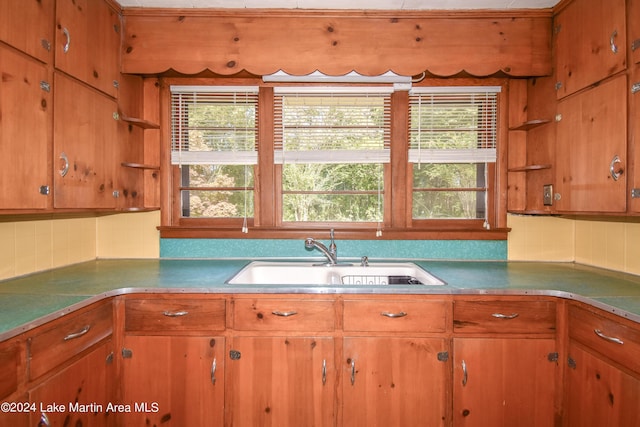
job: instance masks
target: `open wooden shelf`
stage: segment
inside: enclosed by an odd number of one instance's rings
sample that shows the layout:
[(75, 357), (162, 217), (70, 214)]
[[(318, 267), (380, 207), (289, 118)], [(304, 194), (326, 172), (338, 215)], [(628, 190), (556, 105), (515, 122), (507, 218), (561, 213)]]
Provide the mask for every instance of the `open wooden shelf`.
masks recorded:
[(519, 167), (510, 168), (509, 167), (508, 172), (526, 172), (539, 170), (550, 169), (552, 166), (549, 164), (542, 164), (540, 165), (530, 165)]
[(129, 117), (123, 114), (120, 114), (120, 119), (125, 122), (129, 123), (135, 126), (145, 129), (158, 129), (160, 128), (159, 124), (154, 123), (149, 121), (137, 118)]
[(154, 170), (159, 170), (160, 168), (159, 166), (142, 164), (136, 163), (123, 162), (122, 161), (121, 166), (131, 168), (141, 169)]
[(532, 120), (525, 122), (518, 126), (509, 128), (509, 130), (514, 131), (527, 131), (545, 124), (549, 123), (551, 121), (548, 119), (535, 119), (537, 120)]

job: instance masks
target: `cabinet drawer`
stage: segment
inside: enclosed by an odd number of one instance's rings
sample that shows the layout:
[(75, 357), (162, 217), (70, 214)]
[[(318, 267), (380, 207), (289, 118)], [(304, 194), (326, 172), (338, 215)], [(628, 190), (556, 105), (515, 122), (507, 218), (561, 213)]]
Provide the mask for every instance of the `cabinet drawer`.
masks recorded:
[(531, 333), (542, 334), (555, 333), (556, 327), (556, 304), (551, 301), (521, 301), (501, 300), (479, 301), (458, 300), (454, 302), (454, 332), (473, 333), (518, 333), (527, 334)]
[(640, 373), (640, 360), (638, 356), (640, 352), (640, 330), (622, 324), (614, 320), (603, 317), (584, 309), (572, 305), (569, 309), (569, 335), (570, 339), (581, 342), (603, 355), (623, 365), (628, 368)]
[(174, 299), (128, 299), (125, 303), (125, 331), (157, 331), (165, 333), (172, 331), (220, 331), (225, 329), (225, 319), (226, 313), (225, 300), (221, 299), (212, 300), (202, 299)]
[(238, 330), (270, 330), (293, 331), (332, 331), (335, 327), (335, 311), (334, 302), (330, 300), (297, 300), (275, 299), (236, 299), (233, 303), (233, 314), (234, 328)]
[(394, 300), (344, 300), (344, 330), (349, 331), (418, 332), (445, 332), (446, 326), (447, 302), (442, 300), (426, 301)]
[(107, 303), (102, 303), (96, 307), (79, 313), (73, 313), (64, 318), (50, 322), (40, 334), (37, 330), (34, 336), (28, 338), (29, 364), (29, 372), (31, 380), (35, 379), (100, 341), (112, 335), (113, 326), (113, 311), (110, 299)]

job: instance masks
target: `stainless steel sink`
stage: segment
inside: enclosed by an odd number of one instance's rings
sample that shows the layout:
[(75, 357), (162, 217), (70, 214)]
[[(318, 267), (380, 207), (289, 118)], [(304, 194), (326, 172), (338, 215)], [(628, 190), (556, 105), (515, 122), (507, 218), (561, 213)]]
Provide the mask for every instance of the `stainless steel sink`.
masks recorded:
[(372, 262), (366, 266), (346, 264), (328, 265), (320, 265), (309, 262), (252, 261), (226, 283), (231, 284), (280, 285), (318, 285), (341, 286), (346, 285), (367, 286), (390, 285), (446, 285), (443, 281), (432, 275), (414, 263), (404, 262)]

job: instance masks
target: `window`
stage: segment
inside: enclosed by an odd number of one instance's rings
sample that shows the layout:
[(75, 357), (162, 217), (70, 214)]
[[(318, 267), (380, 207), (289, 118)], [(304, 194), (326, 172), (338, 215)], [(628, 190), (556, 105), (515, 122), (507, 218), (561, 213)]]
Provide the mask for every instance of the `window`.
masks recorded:
[(412, 216), (413, 220), (432, 219), (483, 219), (487, 227), (489, 185), (491, 181), (488, 177), (496, 160), (497, 124), (497, 97), (500, 87), (476, 88), (462, 87), (414, 88), (410, 94), (410, 127), (409, 160), (412, 166)]
[(390, 88), (329, 88), (323, 87), (291, 88), (284, 87), (275, 89), (274, 112), (275, 119), (274, 158), (281, 174), (282, 222), (382, 222), (383, 216), (384, 168), (390, 158)]
[[(496, 195), (506, 192), (506, 172), (500, 162), (505, 162), (506, 156), (498, 155), (499, 105), (506, 97), (500, 95), (502, 79), (491, 79), (497, 86), (429, 86), (425, 80), (408, 91), (382, 85), (324, 85), (263, 83), (247, 78), (251, 85), (243, 86), (241, 77), (233, 80), (234, 86), (225, 86), (222, 78), (210, 78), (217, 84), (209, 86), (187, 86), (188, 79), (166, 78), (171, 112), (171, 166), (164, 175), (170, 185), (163, 207), (169, 213), (163, 216), (162, 237), (240, 237), (242, 231), (255, 238), (306, 237), (309, 228), (348, 230), (353, 238), (429, 239), (437, 233), (438, 238), (506, 238), (506, 204)], [(200, 85), (204, 79), (191, 80)]]
[(254, 166), (257, 162), (257, 109), (258, 87), (211, 87), (171, 86), (172, 153), (171, 163), (180, 167), (179, 199), (181, 216), (187, 218), (245, 218), (253, 216)]

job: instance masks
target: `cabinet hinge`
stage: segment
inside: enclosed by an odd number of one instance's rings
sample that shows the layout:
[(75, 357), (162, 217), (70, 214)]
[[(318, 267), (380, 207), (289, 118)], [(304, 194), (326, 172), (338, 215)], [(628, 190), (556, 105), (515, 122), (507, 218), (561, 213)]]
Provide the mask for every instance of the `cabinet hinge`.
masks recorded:
[(555, 87), (555, 89), (556, 91), (561, 89), (562, 87), (562, 82), (556, 82)]
[(113, 80), (113, 84), (114, 88), (118, 89), (119, 87), (119, 81), (117, 80)]
[(639, 48), (640, 48), (640, 39), (637, 39), (632, 42), (631, 47), (632, 51), (634, 51)]
[(107, 356), (105, 360), (106, 364), (108, 365), (113, 363), (114, 355), (113, 351), (112, 353), (111, 351)]
[(48, 40), (44, 39), (41, 39), (41, 46), (46, 50), (49, 52), (50, 52), (51, 48), (51, 44)]
[(51, 91), (51, 87), (49, 83), (45, 81), (40, 81), (40, 85), (41, 89), (47, 92), (49, 92)]
[(567, 361), (569, 368), (574, 369), (578, 368), (577, 367), (576, 361), (574, 360), (570, 357), (568, 357)]
[(118, 112), (113, 112), (112, 115), (113, 119), (117, 121), (120, 120), (120, 116)]
[(121, 351), (122, 357), (126, 359), (128, 359), (132, 358), (133, 354), (132, 350), (131, 349), (123, 348)]
[(634, 94), (640, 91), (640, 82), (637, 82), (633, 84), (631, 88), (631, 93)]
[(239, 351), (235, 350), (230, 350), (229, 355), (231, 360), (238, 360), (241, 358), (241, 354)]
[(553, 352), (548, 354), (548, 358), (547, 356), (549, 362), (558, 362), (559, 358), (559, 354), (557, 352)]
[(445, 352), (438, 352), (437, 356), (437, 360), (443, 362), (444, 362), (448, 361), (449, 357), (448, 352), (444, 351)]
[(562, 26), (560, 25), (556, 25), (554, 28), (554, 34), (559, 34), (561, 30)]
[(49, 195), (50, 193), (50, 187), (47, 185), (41, 185), (39, 189), (39, 193), (42, 195)]
[(631, 190), (631, 197), (634, 198), (640, 198), (640, 188), (635, 188)]

